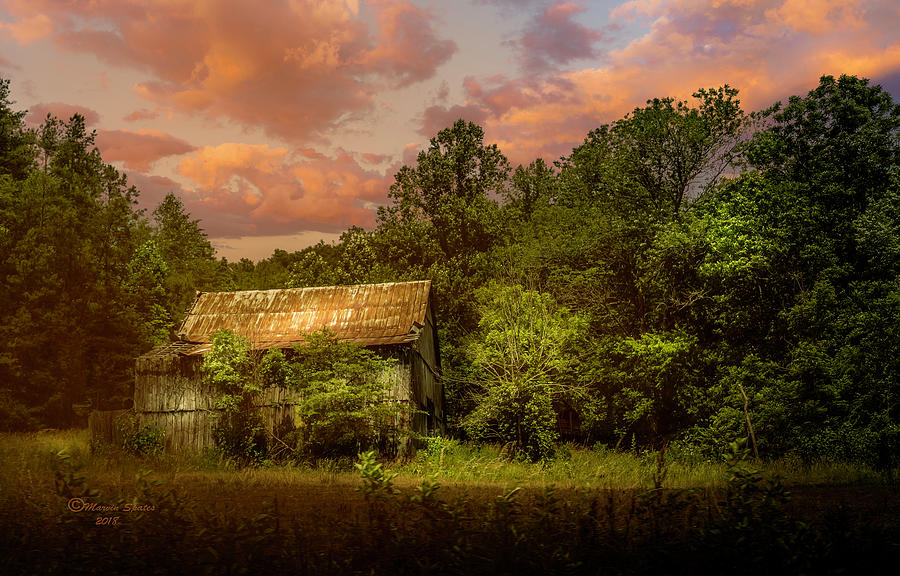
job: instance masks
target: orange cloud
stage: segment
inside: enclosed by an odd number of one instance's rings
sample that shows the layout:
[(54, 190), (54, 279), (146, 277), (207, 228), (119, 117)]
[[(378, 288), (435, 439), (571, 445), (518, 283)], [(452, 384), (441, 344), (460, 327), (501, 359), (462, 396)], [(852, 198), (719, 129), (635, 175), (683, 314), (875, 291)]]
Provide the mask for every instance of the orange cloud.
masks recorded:
[(336, 157), (313, 156), (308, 149), (294, 153), (285, 148), (235, 143), (201, 148), (181, 161), (175, 171), (188, 182), (186, 195), (190, 209), (205, 219), (212, 236), (248, 236), (298, 233), (303, 230), (337, 232), (352, 225), (373, 226), (376, 205), (385, 201), (391, 177), (363, 169), (354, 157), (341, 150)]
[(218, 118), (227, 118), (247, 127), (261, 127), (267, 134), (292, 140), (320, 140), (327, 131), (371, 109), (378, 89), (388, 86), (407, 85), (430, 77), (456, 50), (454, 42), (440, 38), (431, 21), (431, 15), (408, 1), (377, 1), (369, 5), (381, 29), (376, 39), (362, 18), (356, 0), (335, 1), (307, 0), (262, 3), (237, 0), (205, 0), (193, 2), (162, 0), (94, 0), (90, 2), (58, 2), (51, 0), (6, 0), (8, 12), (19, 19), (8, 25), (23, 28), (39, 16), (52, 24), (51, 37), (63, 49), (89, 53), (109, 64), (150, 72), (155, 78), (134, 86), (137, 94), (161, 107)]
[(863, 24), (862, 16), (864, 11), (860, 4), (843, 0), (787, 0), (784, 4), (766, 11), (766, 16), (774, 25), (779, 23), (796, 31), (818, 36), (832, 32), (839, 28), (860, 28)]
[(46, 14), (38, 13), (14, 22), (0, 22), (0, 31), (14, 38), (19, 44), (24, 45), (31, 44), (48, 36), (54, 32), (55, 27), (50, 18)]
[(102, 130), (97, 133), (96, 142), (105, 162), (123, 162), (125, 167), (131, 170), (146, 172), (154, 162), (162, 158), (175, 155), (181, 155), (196, 149), (192, 145), (185, 141), (156, 130)]

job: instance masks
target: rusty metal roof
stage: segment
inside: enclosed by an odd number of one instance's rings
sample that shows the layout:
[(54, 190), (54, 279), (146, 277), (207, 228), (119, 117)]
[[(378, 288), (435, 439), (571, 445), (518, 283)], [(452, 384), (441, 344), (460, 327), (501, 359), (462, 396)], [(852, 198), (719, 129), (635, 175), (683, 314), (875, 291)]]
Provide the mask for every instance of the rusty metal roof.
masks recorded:
[(424, 325), (431, 285), (430, 280), (379, 284), (205, 293), (200, 293), (180, 328), (180, 337), (196, 345), (182, 354), (202, 354), (210, 348), (210, 336), (219, 329), (230, 329), (249, 339), (255, 348), (287, 347), (303, 340), (303, 335), (324, 328), (333, 331), (340, 339), (366, 345), (398, 344), (417, 340), (420, 327)]

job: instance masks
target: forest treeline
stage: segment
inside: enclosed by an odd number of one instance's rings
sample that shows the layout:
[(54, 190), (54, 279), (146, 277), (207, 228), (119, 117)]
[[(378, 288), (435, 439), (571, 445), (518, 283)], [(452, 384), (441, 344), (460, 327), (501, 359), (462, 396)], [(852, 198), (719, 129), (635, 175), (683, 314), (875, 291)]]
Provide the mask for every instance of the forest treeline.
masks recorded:
[(513, 442), (521, 454), (536, 460), (551, 455), (559, 438), (558, 417), (574, 418), (581, 441), (623, 448), (672, 448), (686, 456), (717, 457), (735, 438), (748, 438), (761, 457), (836, 458), (894, 467), (900, 457), (900, 108), (881, 87), (852, 76), (824, 77), (812, 92), (759, 112), (745, 113), (734, 88), (701, 89), (690, 101), (656, 98), (619, 120), (591, 131), (580, 146), (551, 165), (540, 159), (514, 169), (496, 145), (485, 144), (481, 127), (461, 120), (437, 134), (413, 164), (400, 168), (373, 230), (350, 228), (337, 241), (291, 252), (279, 249), (262, 262), (217, 260), (204, 232), (173, 194), (148, 215), (136, 208), (137, 190), (102, 159), (82, 118), (48, 119), (36, 130), (28, 130), (8, 99), (8, 82), (0, 83), (0, 332), (0, 429), (72, 425), (89, 408), (127, 405), (134, 357), (170, 337), (196, 290), (257, 289), (424, 279), (432, 280), (451, 430), (474, 440)]

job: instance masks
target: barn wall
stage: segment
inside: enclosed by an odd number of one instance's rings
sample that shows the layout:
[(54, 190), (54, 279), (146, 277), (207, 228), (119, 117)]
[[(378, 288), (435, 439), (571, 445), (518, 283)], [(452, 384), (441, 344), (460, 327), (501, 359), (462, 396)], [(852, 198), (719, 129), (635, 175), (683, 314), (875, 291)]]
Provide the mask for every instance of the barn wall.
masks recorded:
[(425, 433), (444, 433), (443, 395), (442, 384), (439, 376), (440, 370), (434, 320), (430, 304), (426, 311), (425, 323), (415, 344), (414, 364), (412, 370), (417, 387), (417, 393), (422, 409), (427, 412), (422, 426)]
[[(216, 398), (220, 395), (214, 387), (203, 383), (200, 371), (202, 357), (177, 354), (151, 354), (137, 358), (136, 365), (134, 397), (134, 408), (141, 425), (152, 425), (166, 430), (165, 446), (167, 451), (197, 450), (215, 445), (214, 436), (216, 417), (221, 411), (215, 407)], [(288, 390), (281, 388), (266, 389), (260, 396), (257, 407), (267, 429), (274, 432), (279, 437), (294, 426), (293, 394)], [(109, 437), (109, 433), (104, 430), (105, 437)]]
[[(136, 359), (134, 395), (134, 412), (138, 415), (140, 424), (158, 426), (166, 431), (166, 451), (195, 450), (214, 446), (215, 415), (220, 412), (214, 405), (219, 394), (213, 387), (203, 383), (200, 371), (202, 356), (188, 356), (160, 348)], [(397, 359), (397, 365), (386, 375), (393, 383), (393, 397), (408, 402), (418, 411), (431, 411), (431, 415), (417, 414), (406, 425), (419, 434), (426, 435), (437, 430), (436, 423), (442, 424), (442, 413), (440, 385), (428, 363), (437, 361), (430, 306), (426, 324), (416, 345), (379, 346), (376, 351), (383, 356)], [(257, 406), (267, 428), (280, 437), (295, 426), (294, 393), (285, 389), (277, 388), (264, 391)], [(91, 438), (106, 442), (121, 443), (121, 435), (115, 428), (115, 418), (121, 411), (96, 412), (91, 415)]]

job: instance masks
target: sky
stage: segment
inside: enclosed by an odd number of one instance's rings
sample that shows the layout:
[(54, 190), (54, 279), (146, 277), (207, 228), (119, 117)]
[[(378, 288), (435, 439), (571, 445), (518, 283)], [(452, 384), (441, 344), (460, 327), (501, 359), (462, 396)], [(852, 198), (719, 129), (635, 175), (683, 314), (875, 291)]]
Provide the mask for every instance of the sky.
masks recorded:
[(14, 110), (28, 110), (27, 123), (38, 126), (49, 113), (67, 120), (76, 111), (84, 116), (105, 161), (122, 170), (140, 191), (140, 205), (151, 211), (167, 193), (175, 193), (209, 236), (221, 258), (260, 260), (278, 248), (294, 251), (321, 240), (332, 242), (352, 224), (370, 228), (399, 167), (410, 164), (437, 132), (461, 117), (484, 127), (486, 143), (496, 143), (515, 167), (540, 157), (550, 162), (570, 153), (594, 127), (617, 120), (650, 98), (670, 96), (689, 100), (696, 89), (728, 85), (738, 88), (745, 111), (759, 110), (793, 94), (806, 95), (823, 75), (853, 74), (871, 79), (900, 99), (900, 4), (894, 0), (635, 0), (627, 1), (457, 0), (0, 0), (0, 77), (10, 79)]

